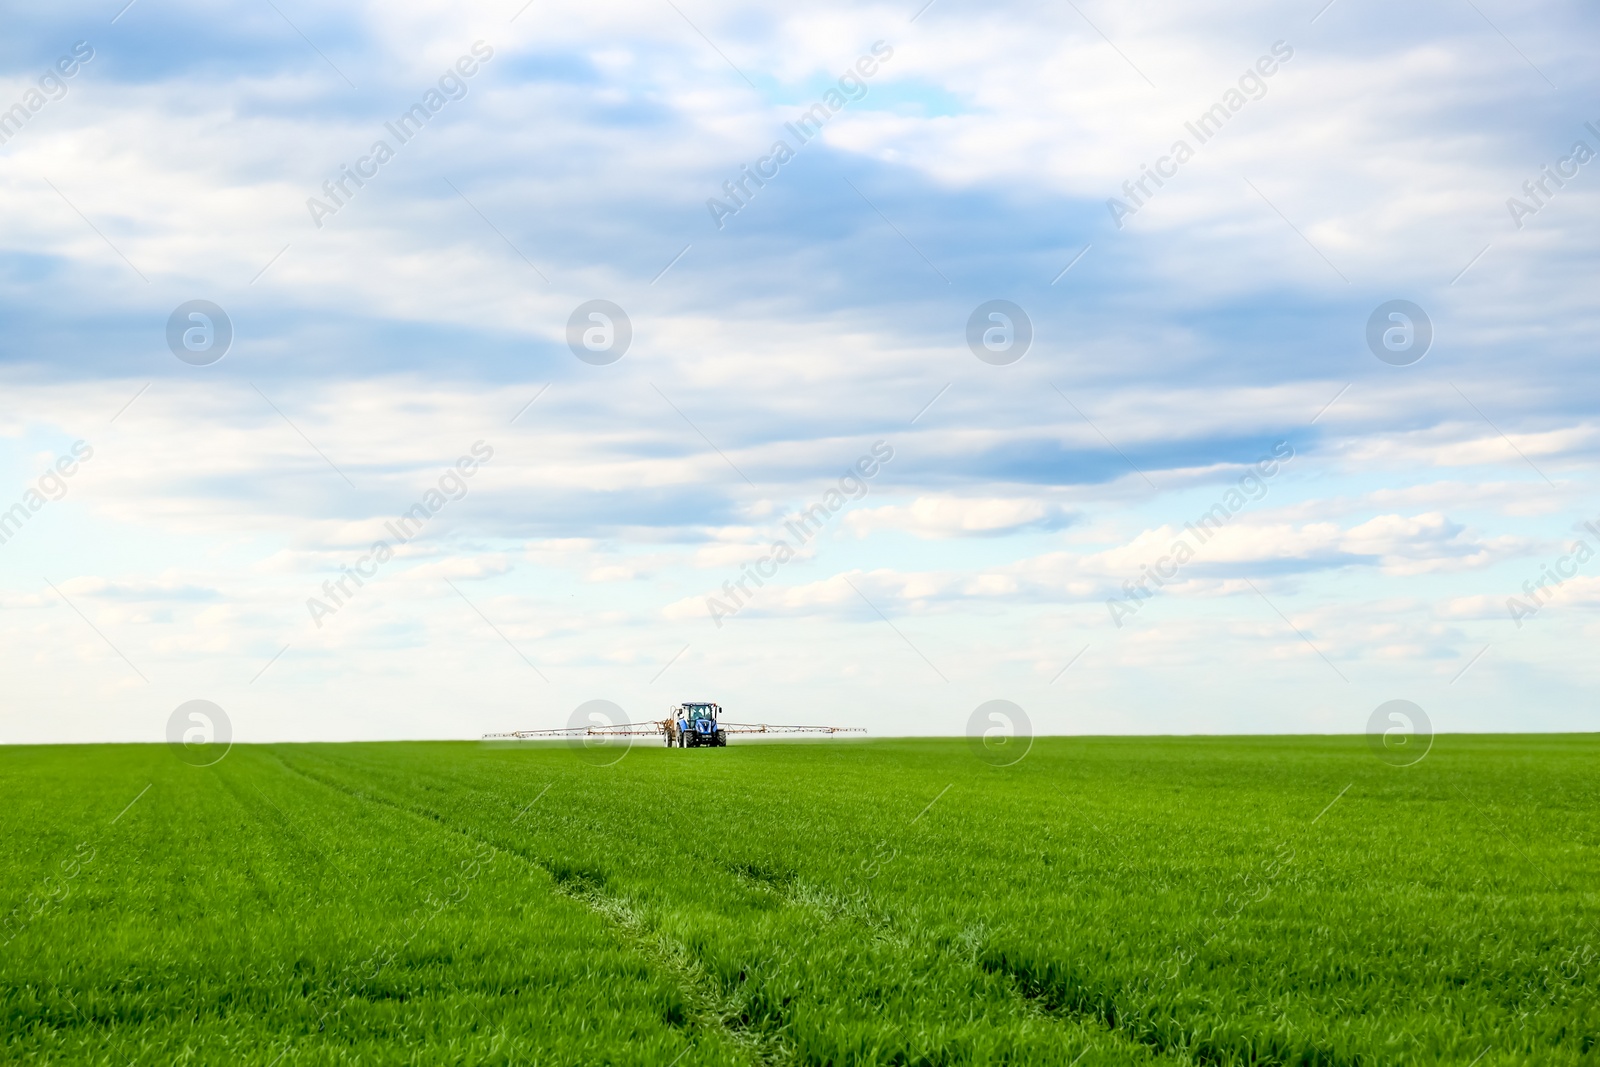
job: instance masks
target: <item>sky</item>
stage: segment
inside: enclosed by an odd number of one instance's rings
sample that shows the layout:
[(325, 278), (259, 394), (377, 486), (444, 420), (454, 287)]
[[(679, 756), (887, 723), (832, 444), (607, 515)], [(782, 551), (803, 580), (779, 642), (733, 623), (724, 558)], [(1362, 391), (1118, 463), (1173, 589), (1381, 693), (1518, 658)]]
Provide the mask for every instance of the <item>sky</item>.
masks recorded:
[(1015, 704), (1013, 730), (1043, 735), (1370, 732), (1378, 707), (1410, 700), (1418, 732), (1594, 730), (1600, 595), (1596, 328), (1600, 323), (1600, 115), (1592, 3), (1455, 0), (1165, 4), (904, 2), (727, 5), (698, 0), (317, 5), (298, 0), (69, 2), (9, 6), (0, 47), (0, 606), (0, 743), (162, 741), (185, 701), (213, 701), (236, 741), (452, 738), (565, 725), (585, 701), (610, 700), (639, 722), (682, 700), (717, 700), (731, 721), (859, 726), (878, 736), (982, 733), (990, 700)]

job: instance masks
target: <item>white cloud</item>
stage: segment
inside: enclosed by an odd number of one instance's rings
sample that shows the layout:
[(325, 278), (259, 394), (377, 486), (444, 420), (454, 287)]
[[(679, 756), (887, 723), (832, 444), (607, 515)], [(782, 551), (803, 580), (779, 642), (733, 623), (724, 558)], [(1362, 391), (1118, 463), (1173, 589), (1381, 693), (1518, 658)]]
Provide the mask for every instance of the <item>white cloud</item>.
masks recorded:
[(893, 505), (855, 510), (845, 516), (845, 526), (863, 536), (878, 530), (897, 530), (920, 538), (933, 539), (1006, 533), (1061, 517), (1061, 509), (1037, 498), (966, 498), (946, 496), (920, 496), (907, 505)]

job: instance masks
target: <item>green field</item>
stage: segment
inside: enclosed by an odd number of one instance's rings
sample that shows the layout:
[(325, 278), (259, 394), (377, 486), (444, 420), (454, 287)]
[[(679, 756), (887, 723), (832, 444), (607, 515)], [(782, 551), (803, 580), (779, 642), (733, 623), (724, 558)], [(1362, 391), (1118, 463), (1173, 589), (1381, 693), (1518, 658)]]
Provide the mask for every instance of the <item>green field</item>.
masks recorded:
[(238, 746), (212, 768), (188, 767), (164, 747), (108, 746), (0, 749), (0, 819), (5, 831), (0, 948), (4, 1062), (138, 1064), (1083, 1064), (1600, 1064), (1600, 736), (1441, 737), (1423, 762), (1400, 770), (1375, 759), (1362, 738), (1040, 739), (1016, 766), (988, 767), (959, 740), (742, 745), (691, 751), (641, 746), (604, 768), (561, 746), (446, 743)]

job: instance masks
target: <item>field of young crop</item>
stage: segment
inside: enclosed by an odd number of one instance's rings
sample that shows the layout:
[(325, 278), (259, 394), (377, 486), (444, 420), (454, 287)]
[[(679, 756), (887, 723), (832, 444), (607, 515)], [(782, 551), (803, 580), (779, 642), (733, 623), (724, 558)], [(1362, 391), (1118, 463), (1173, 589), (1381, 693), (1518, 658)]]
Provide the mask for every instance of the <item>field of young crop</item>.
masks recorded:
[(237, 746), (213, 767), (189, 767), (161, 747), (109, 746), (0, 749), (0, 910), (0, 1059), (7, 1063), (178, 1064), (1034, 1064), (1594, 1064), (1600, 1053), (1600, 736), (1440, 737), (1422, 763), (1398, 769), (1375, 759), (1362, 738), (1042, 739), (1013, 767), (989, 767), (957, 740), (745, 745), (693, 751), (640, 746), (609, 767), (559, 745), (407, 744)]

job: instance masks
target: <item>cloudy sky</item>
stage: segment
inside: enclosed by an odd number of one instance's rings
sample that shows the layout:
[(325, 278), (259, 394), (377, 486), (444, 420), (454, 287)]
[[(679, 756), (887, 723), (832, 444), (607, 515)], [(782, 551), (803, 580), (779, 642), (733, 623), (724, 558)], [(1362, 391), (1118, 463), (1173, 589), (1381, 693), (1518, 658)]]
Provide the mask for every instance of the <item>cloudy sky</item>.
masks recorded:
[[(159, 740), (181, 701), (216, 701), (241, 740), (450, 737), (565, 724), (577, 704), (603, 697), (642, 720), (683, 699), (718, 699), (735, 720), (863, 725), (876, 734), (961, 734), (980, 702), (1013, 700), (1039, 733), (1361, 732), (1383, 701), (1414, 700), (1438, 730), (1594, 730), (1600, 510), (1594, 474), (1600, 121), (1593, 4), (1467, 0), (1113, 4), (573, 2), (314, 4), (299, 0), (69, 2), (9, 6), (0, 42), (0, 571), (0, 741)], [(785, 525), (811, 508), (807, 540)]]

